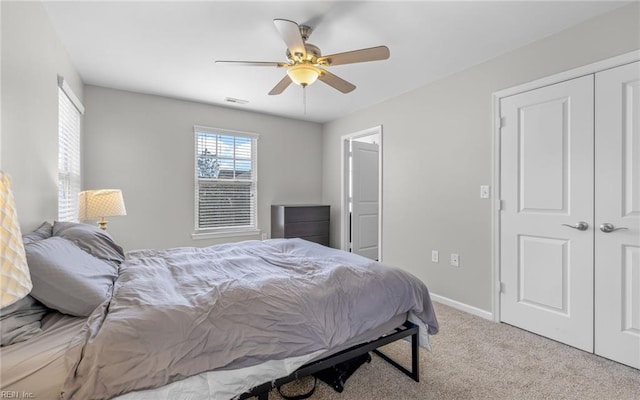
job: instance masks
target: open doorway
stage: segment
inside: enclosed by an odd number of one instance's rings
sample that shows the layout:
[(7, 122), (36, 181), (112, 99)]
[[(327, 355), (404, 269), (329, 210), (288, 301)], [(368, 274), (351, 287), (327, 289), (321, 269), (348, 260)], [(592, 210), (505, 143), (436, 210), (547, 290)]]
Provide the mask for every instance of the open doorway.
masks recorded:
[(380, 125), (366, 130), (343, 136), (342, 166), (343, 176), (341, 225), (343, 230), (343, 249), (371, 259), (381, 261), (382, 237), (381, 231), (382, 213), (382, 130)]

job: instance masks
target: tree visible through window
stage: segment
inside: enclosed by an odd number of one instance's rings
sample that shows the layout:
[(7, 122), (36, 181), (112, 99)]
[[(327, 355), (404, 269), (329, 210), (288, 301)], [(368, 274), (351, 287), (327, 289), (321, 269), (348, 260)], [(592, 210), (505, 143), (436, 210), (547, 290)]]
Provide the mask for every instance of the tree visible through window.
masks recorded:
[(196, 230), (200, 232), (211, 232), (231, 230), (256, 229), (257, 225), (256, 207), (257, 199), (256, 193), (257, 181), (257, 134), (237, 132), (194, 126), (196, 144), (195, 149), (196, 155), (195, 159), (196, 185), (195, 191), (196, 199)]

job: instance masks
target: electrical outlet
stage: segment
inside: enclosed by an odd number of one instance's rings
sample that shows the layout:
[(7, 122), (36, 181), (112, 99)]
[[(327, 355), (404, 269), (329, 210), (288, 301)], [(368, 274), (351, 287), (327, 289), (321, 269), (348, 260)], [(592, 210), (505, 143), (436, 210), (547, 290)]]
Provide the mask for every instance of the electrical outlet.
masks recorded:
[(459, 255), (456, 253), (451, 253), (450, 258), (450, 265), (452, 266), (459, 267)]
[(261, 240), (267, 240), (268, 238), (268, 234), (266, 232), (262, 232), (264, 233), (261, 233)]
[(438, 263), (439, 261), (439, 252), (436, 250), (432, 250), (431, 261), (435, 263)]
[(480, 186), (480, 197), (483, 198), (489, 198), (490, 196), (490, 187), (487, 185), (484, 185)]

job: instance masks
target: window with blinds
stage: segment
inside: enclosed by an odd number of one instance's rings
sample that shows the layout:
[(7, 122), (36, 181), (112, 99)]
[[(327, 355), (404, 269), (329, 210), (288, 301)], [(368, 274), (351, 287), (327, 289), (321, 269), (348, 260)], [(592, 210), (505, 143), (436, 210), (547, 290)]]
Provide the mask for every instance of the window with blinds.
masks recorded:
[(78, 221), (78, 198), (81, 187), (80, 144), (81, 114), (84, 110), (79, 101), (63, 78), (59, 77), (59, 126), (58, 149), (58, 221)]
[(196, 211), (195, 229), (197, 233), (257, 230), (257, 134), (239, 132), (196, 126), (194, 130), (195, 134), (195, 167), (196, 183), (195, 187)]

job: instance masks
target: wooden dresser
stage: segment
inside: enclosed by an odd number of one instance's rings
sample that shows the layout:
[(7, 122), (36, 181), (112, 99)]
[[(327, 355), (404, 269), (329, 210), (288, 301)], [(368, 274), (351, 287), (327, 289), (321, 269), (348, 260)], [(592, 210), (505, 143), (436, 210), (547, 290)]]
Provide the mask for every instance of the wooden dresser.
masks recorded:
[(300, 238), (327, 246), (329, 246), (330, 205), (301, 205), (271, 205), (271, 238)]

